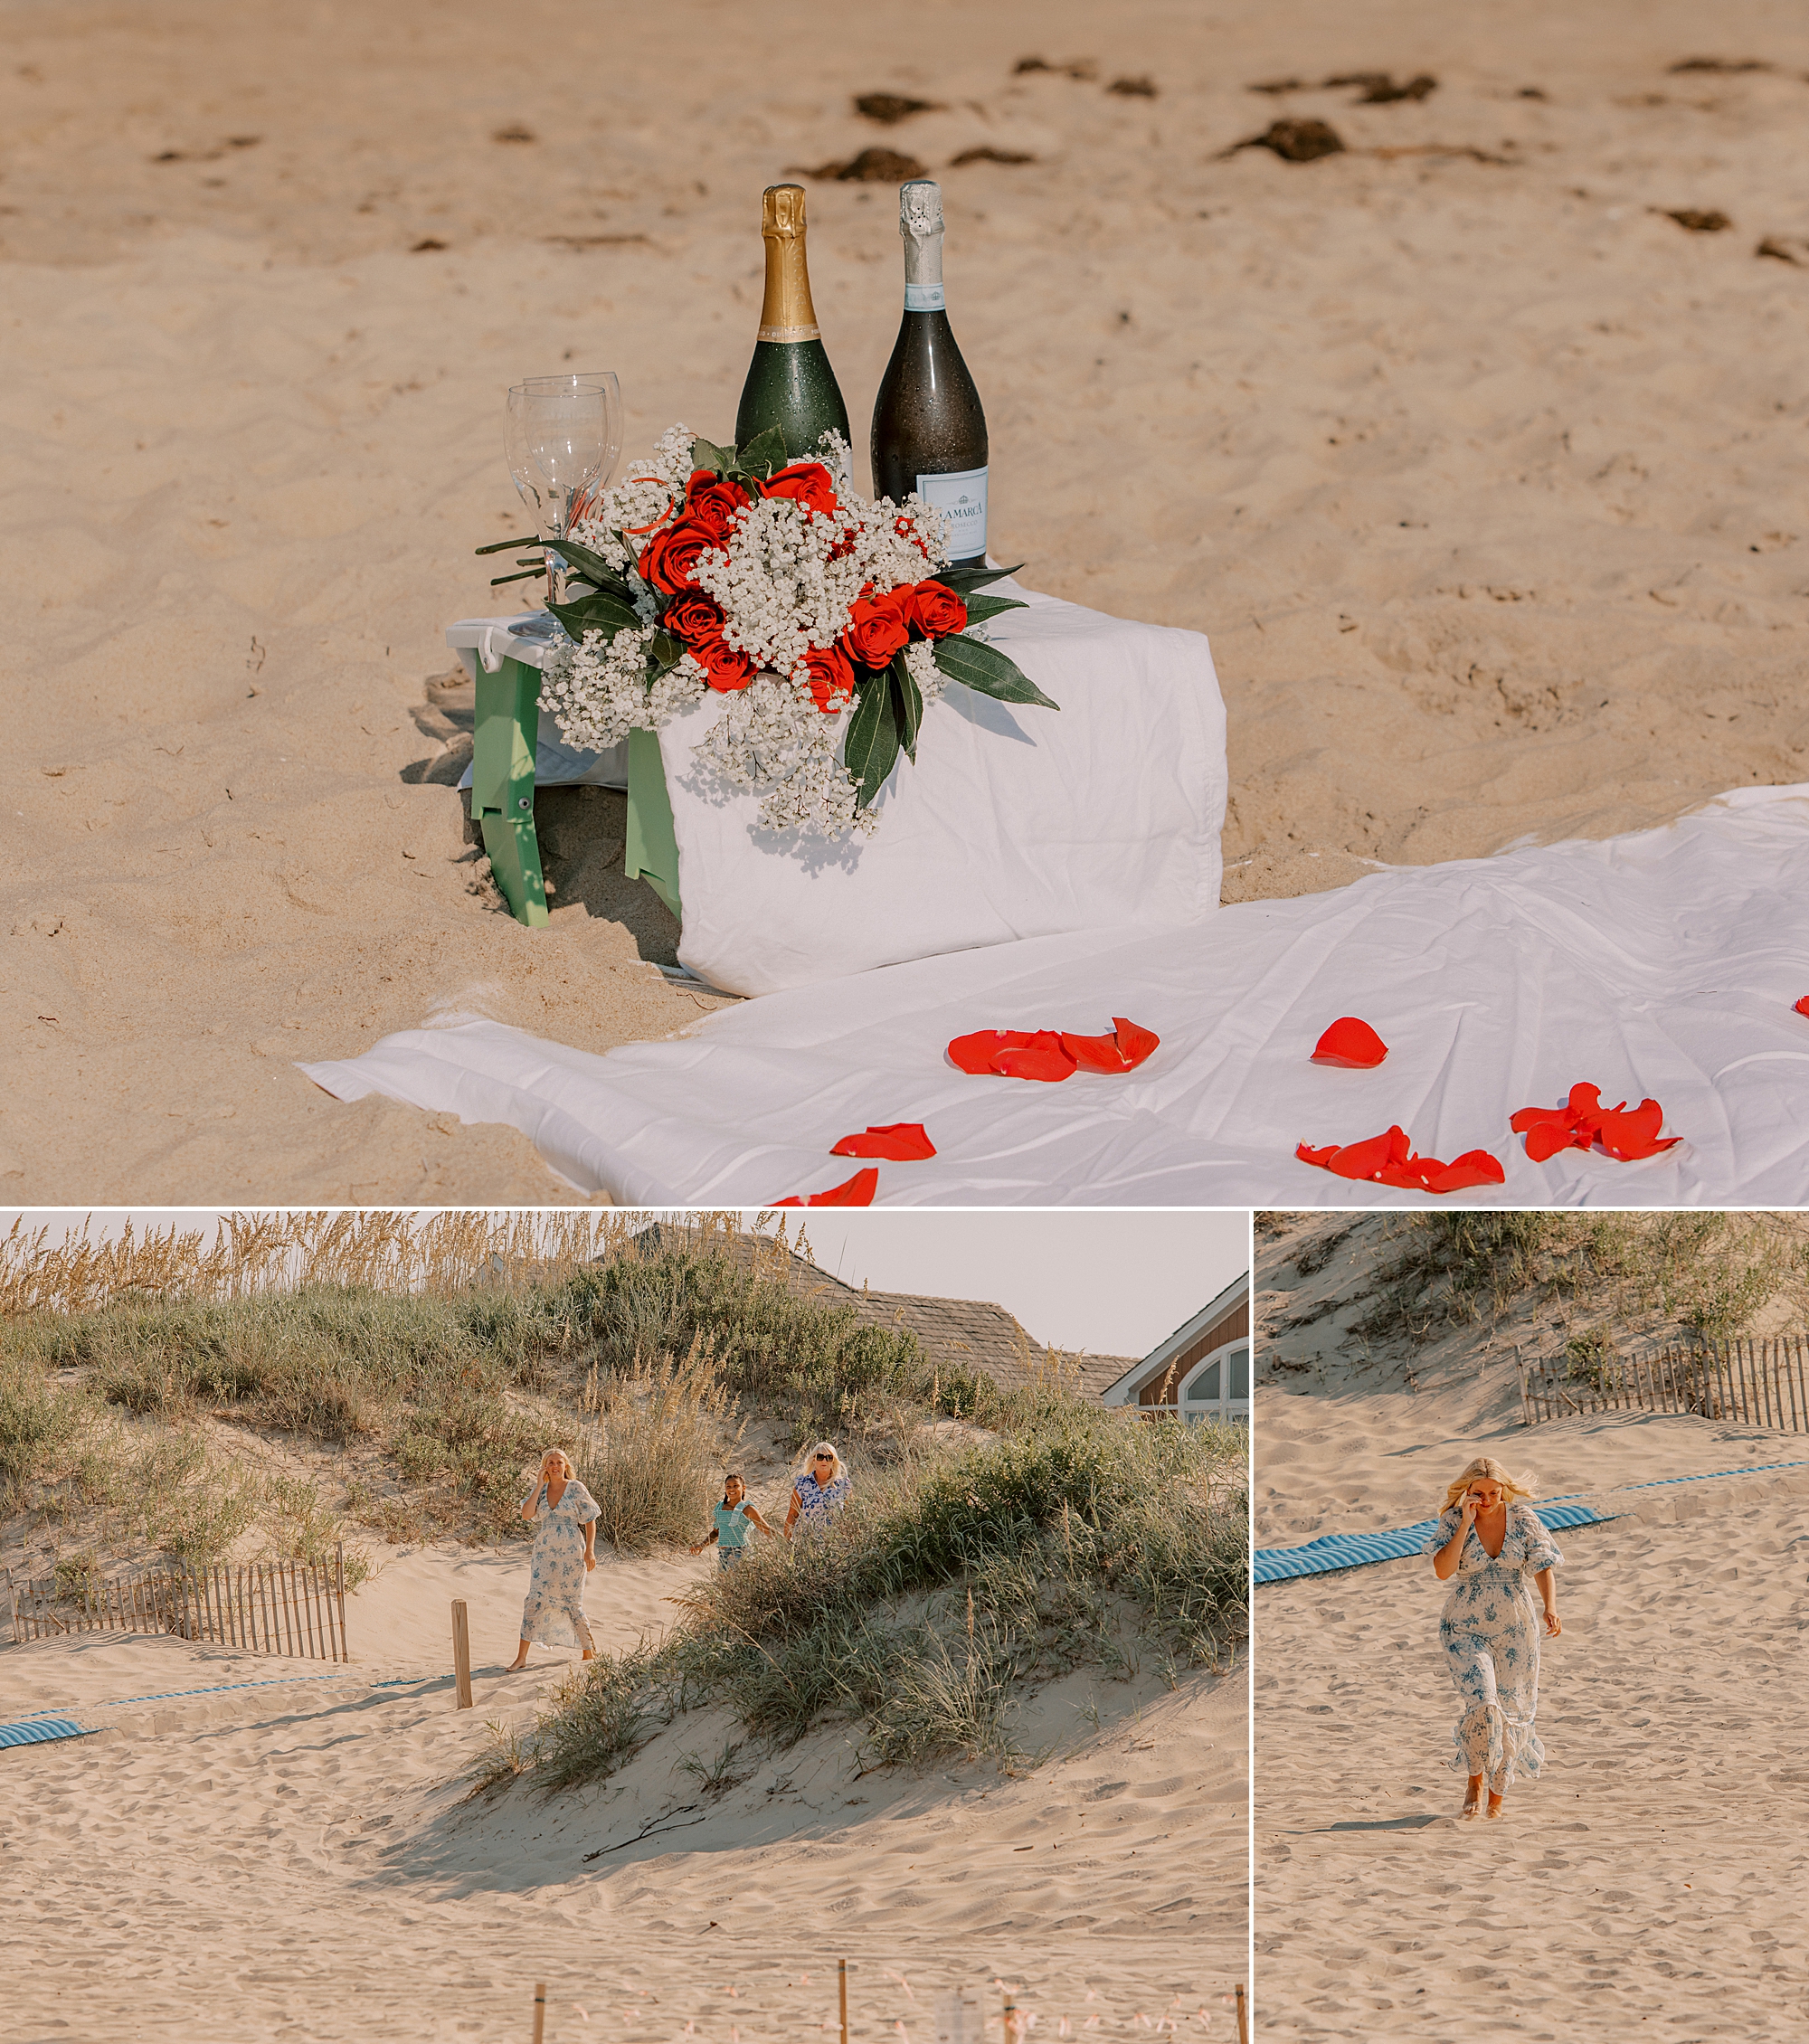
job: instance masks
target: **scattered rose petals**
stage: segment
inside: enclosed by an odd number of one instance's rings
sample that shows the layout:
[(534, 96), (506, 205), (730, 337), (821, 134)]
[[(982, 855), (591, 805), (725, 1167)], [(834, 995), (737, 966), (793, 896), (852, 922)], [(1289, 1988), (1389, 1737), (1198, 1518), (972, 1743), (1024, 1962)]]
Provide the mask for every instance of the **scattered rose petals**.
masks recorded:
[(1794, 1004), (1794, 1011), (1809, 1018), (1809, 995), (1805, 995)]
[(925, 1160), (937, 1155), (923, 1124), (902, 1124), (869, 1125), (864, 1132), (843, 1137), (832, 1149), (831, 1156), (876, 1158), (896, 1161)]
[(876, 1194), (878, 1173), (876, 1168), (869, 1167), (857, 1172), (840, 1185), (822, 1192), (804, 1197), (793, 1196), (772, 1202), (775, 1207), (867, 1207), (871, 1205)]
[(1625, 1162), (1659, 1155), (1682, 1140), (1677, 1137), (1661, 1139), (1658, 1133), (1664, 1117), (1660, 1102), (1649, 1097), (1631, 1110), (1624, 1101), (1612, 1110), (1601, 1106), (1599, 1087), (1583, 1082), (1573, 1085), (1563, 1107), (1527, 1108), (1511, 1117), (1511, 1130), (1525, 1136), (1528, 1159), (1539, 1163), (1572, 1146), (1586, 1151), (1598, 1142), (1608, 1154)]
[(946, 1048), (952, 1063), (971, 1075), (995, 1074), (1056, 1084), (1080, 1071), (1105, 1074), (1122, 1074), (1139, 1067), (1160, 1045), (1160, 1038), (1152, 1032), (1123, 1017), (1113, 1017), (1114, 1030), (1111, 1036), (1091, 1036), (1056, 1031), (983, 1030), (952, 1039)]
[(1405, 1131), (1397, 1124), (1380, 1135), (1350, 1145), (1314, 1149), (1302, 1142), (1296, 1150), (1297, 1159), (1348, 1179), (1378, 1183), (1401, 1188), (1444, 1194), (1482, 1185), (1504, 1183), (1503, 1166), (1489, 1152), (1481, 1149), (1466, 1152), (1448, 1163), (1415, 1155)]
[(1344, 1017), (1334, 1021), (1321, 1036), (1310, 1061), (1322, 1065), (1356, 1069), (1370, 1069), (1379, 1065), (1388, 1055), (1388, 1046), (1369, 1024), (1355, 1017)]

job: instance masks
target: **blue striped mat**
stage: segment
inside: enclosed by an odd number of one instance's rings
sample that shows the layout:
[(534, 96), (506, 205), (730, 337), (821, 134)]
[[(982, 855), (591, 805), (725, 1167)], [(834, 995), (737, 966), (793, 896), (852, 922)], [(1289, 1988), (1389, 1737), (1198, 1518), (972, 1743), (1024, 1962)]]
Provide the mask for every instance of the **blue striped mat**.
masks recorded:
[[(1416, 1555), (1438, 1521), (1430, 1519), (1405, 1528), (1366, 1534), (1326, 1535), (1298, 1547), (1254, 1550), (1253, 1581), (1258, 1584), (1333, 1571)], [(1599, 1513), (1589, 1508), (1554, 1500), (1535, 1507), (1542, 1522), (1552, 1531), (1583, 1523), (1602, 1522), (1622, 1515)], [(1809, 1467), (1809, 1462), (1792, 1461), (1646, 1481), (1624, 1488), (1640, 1490)]]
[(89, 1728), (70, 1718), (42, 1718), (0, 1725), (0, 1748), (89, 1736)]
[[(1258, 1584), (1339, 1570), (1416, 1555), (1439, 1521), (1429, 1519), (1404, 1528), (1361, 1534), (1330, 1534), (1297, 1547), (1255, 1550), (1253, 1558), (1253, 1580)], [(1601, 1513), (1586, 1505), (1548, 1504), (1535, 1508), (1542, 1522), (1553, 1531), (1577, 1525), (1603, 1521), (1618, 1515)]]

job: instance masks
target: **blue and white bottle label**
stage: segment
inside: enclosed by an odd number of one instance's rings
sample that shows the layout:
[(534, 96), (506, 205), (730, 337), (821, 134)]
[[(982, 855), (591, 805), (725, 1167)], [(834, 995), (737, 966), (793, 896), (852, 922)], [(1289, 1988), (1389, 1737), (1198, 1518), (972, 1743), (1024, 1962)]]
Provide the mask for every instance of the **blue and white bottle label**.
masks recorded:
[(904, 287), (904, 311), (945, 310), (945, 287), (940, 280), (930, 283), (915, 283), (907, 281)]
[(946, 514), (950, 558), (960, 561), (984, 556), (986, 547), (988, 468), (980, 468), (972, 470), (916, 476), (916, 492), (923, 500)]

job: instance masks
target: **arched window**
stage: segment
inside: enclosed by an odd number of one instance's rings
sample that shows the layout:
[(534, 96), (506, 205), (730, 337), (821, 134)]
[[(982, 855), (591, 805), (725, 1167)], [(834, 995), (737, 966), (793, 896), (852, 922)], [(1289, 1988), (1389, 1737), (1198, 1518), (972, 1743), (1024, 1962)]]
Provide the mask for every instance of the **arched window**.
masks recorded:
[(1198, 1366), (1182, 1388), (1180, 1403), (1183, 1415), (1188, 1420), (1247, 1421), (1250, 1414), (1250, 1372), (1251, 1350), (1247, 1339), (1241, 1339), (1216, 1351)]

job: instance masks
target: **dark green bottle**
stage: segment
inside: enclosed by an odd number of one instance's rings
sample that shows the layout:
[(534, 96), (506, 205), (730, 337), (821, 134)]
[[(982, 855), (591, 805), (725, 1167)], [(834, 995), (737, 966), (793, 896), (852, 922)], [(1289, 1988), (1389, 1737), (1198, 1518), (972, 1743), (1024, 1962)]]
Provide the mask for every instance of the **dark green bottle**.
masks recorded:
[(849, 431), (847, 410), (815, 319), (806, 262), (805, 190), (797, 185), (779, 185), (764, 190), (762, 234), (765, 246), (765, 277), (761, 326), (736, 415), (735, 443), (742, 448), (771, 426), (781, 429), (790, 460), (817, 456), (820, 434), (833, 428), (847, 440)]

